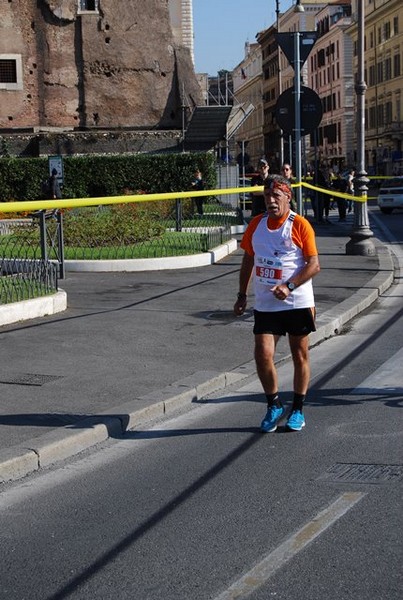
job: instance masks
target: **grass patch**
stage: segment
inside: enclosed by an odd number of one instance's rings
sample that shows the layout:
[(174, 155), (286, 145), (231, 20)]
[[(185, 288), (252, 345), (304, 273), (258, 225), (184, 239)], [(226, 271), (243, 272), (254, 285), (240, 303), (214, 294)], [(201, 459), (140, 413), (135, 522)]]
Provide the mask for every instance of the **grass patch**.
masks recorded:
[(97, 247), (80, 246), (80, 247), (65, 247), (64, 256), (66, 260), (102, 260), (146, 258), (154, 258), (159, 257), (188, 255), (208, 251), (206, 235), (181, 232), (165, 232), (161, 238), (145, 241), (138, 244), (119, 246), (114, 245)]
[(5, 304), (22, 301), (53, 294), (57, 290), (51, 289), (46, 285), (40, 282), (17, 275), (13, 275), (11, 276), (0, 276), (0, 304)]

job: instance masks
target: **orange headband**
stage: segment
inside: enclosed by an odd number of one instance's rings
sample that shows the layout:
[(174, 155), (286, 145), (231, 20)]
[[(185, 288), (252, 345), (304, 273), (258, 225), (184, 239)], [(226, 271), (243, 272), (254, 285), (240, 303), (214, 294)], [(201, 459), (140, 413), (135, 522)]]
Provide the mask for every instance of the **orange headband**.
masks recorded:
[(279, 181), (275, 180), (271, 180), (271, 181), (268, 186), (265, 186), (266, 189), (274, 190), (277, 189), (281, 190), (284, 193), (289, 197), (291, 197), (292, 193), (288, 185)]

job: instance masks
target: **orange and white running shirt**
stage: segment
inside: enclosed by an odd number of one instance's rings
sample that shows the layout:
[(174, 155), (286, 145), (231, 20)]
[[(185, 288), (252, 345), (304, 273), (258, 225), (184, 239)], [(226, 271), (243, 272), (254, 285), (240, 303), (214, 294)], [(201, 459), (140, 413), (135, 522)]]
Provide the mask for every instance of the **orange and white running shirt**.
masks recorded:
[(309, 308), (315, 305), (311, 279), (298, 287), (284, 300), (278, 300), (271, 291), (272, 287), (277, 284), (286, 282), (305, 266), (306, 262), (305, 257), (318, 255), (316, 244), (314, 230), (307, 220), (291, 210), (283, 219), (279, 220), (270, 219), (266, 214), (259, 215), (251, 221), (242, 239), (241, 246), (248, 254), (254, 257), (253, 279), (255, 296), (254, 308), (259, 311), (274, 311), (289, 310), (297, 308)]

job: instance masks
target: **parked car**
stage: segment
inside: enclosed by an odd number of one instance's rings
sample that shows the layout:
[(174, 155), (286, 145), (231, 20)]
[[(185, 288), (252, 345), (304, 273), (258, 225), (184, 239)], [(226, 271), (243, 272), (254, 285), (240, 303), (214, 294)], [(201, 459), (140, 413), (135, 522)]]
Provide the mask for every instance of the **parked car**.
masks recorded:
[(403, 208), (403, 176), (398, 176), (383, 181), (379, 190), (377, 203), (382, 213), (389, 214), (396, 208)]

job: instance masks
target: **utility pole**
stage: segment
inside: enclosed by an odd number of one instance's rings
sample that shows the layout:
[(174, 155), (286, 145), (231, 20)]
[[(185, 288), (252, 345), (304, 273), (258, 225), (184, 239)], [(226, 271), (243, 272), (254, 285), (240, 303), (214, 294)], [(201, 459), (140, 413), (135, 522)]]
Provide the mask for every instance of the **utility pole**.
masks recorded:
[[(357, 196), (363, 198), (367, 196), (369, 179), (365, 170), (365, 93), (367, 88), (364, 78), (364, 39), (365, 25), (364, 0), (358, 0), (357, 43), (358, 73), (357, 82), (355, 88), (357, 99), (357, 167), (356, 176), (354, 180), (354, 186)], [(368, 208), (366, 199), (354, 202), (354, 221), (353, 228), (350, 234), (350, 240), (346, 245), (346, 255), (360, 255), (373, 256), (377, 253), (372, 240), (373, 233), (369, 226)]]

